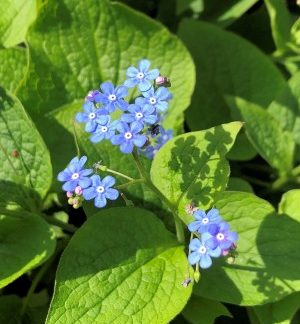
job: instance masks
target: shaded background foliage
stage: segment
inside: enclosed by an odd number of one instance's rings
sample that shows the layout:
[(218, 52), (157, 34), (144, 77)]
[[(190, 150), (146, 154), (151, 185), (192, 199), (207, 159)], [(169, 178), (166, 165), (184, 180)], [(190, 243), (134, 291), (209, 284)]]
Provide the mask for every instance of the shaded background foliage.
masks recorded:
[[(4, 0), (0, 10), (0, 249), (1, 260), (0, 273), (0, 323), (44, 323), (48, 312), (47, 323), (86, 321), (104, 323), (133, 321), (139, 323), (245, 323), (298, 323), (300, 302), (299, 250), (300, 246), (300, 168), (300, 44), (299, 1), (269, 0), (125, 0), (119, 3), (102, 0), (93, 1), (57, 0)], [(108, 143), (92, 145), (80, 126), (74, 124), (74, 114), (80, 110), (86, 93), (108, 79), (117, 84), (124, 82), (126, 68), (142, 58), (147, 58), (171, 79), (173, 99), (164, 125), (179, 135), (164, 146), (153, 161), (143, 160), (144, 166), (150, 171), (153, 183), (165, 194), (184, 223), (192, 220), (184, 210), (191, 200), (206, 208), (216, 205), (224, 218), (239, 234), (238, 256), (233, 265), (219, 259), (211, 270), (203, 272), (199, 284), (185, 290), (179, 285), (186, 273), (185, 249), (175, 240), (171, 211), (150, 189), (141, 184), (128, 188), (125, 195), (138, 207), (148, 209), (125, 209), (122, 198), (108, 206), (117, 208), (98, 213), (91, 204), (85, 204), (83, 209), (71, 210), (56, 180), (56, 175), (76, 153), (74, 134), (78, 139), (81, 152), (88, 155), (92, 163), (101, 160), (110, 167), (136, 178), (138, 173), (130, 156), (123, 155)], [(124, 246), (116, 245), (111, 237), (120, 237)], [(125, 299), (114, 305), (120, 296)]]

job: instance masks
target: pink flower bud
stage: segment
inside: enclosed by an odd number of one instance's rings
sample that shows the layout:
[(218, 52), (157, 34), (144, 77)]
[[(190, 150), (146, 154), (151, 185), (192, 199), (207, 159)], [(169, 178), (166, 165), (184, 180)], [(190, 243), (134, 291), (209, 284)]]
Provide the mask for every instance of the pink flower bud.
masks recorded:
[(66, 194), (67, 197), (70, 198), (73, 196), (73, 193), (68, 191)]
[(155, 84), (158, 86), (163, 86), (170, 87), (171, 85), (170, 80), (166, 77), (162, 76), (158, 76), (155, 81)]
[(75, 189), (75, 193), (79, 196), (82, 195), (82, 190), (81, 186), (77, 186)]
[(229, 254), (229, 250), (223, 250), (222, 253), (223, 256), (227, 256)]

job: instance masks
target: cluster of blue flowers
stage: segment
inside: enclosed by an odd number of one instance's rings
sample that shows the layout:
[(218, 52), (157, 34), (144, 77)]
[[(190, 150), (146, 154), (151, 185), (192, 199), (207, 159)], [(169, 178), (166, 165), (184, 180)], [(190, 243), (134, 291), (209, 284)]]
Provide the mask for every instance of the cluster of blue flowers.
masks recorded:
[[(166, 87), (169, 83), (168, 79), (160, 75), (158, 69), (154, 69), (150, 70), (150, 61), (143, 59), (138, 64), (137, 68), (132, 66), (128, 68), (126, 73), (127, 78), (124, 84), (116, 87), (110, 82), (105, 82), (101, 84), (99, 90), (90, 91), (83, 106), (83, 111), (76, 114), (76, 120), (81, 123), (85, 123), (85, 131), (91, 133), (90, 140), (94, 143), (98, 143), (104, 140), (109, 140), (114, 145), (118, 145), (123, 153), (127, 154), (132, 153), (134, 146), (138, 148), (139, 152), (149, 158), (153, 158), (156, 153), (173, 135), (171, 130), (165, 130), (161, 125), (168, 108), (168, 101), (173, 97)], [(132, 103), (127, 102), (124, 98), (128, 96), (129, 88), (137, 88), (140, 94)], [(112, 114), (118, 109), (122, 112), (121, 116), (117, 119), (113, 121)]]
[[(189, 246), (189, 254), (188, 259), (190, 264), (193, 265), (199, 264), (200, 267), (204, 269), (209, 268), (212, 264), (212, 258), (215, 258), (227, 255), (236, 248), (236, 241), (238, 240), (238, 236), (236, 232), (231, 232), (230, 229), (229, 224), (222, 219), (218, 209), (213, 208), (206, 213), (204, 210), (194, 209), (191, 212), (195, 218), (195, 221), (189, 224), (188, 228), (192, 234), (191, 240)], [(196, 235), (196, 239), (192, 237)]]
[(80, 158), (77, 157), (73, 158), (66, 169), (59, 173), (57, 179), (62, 182), (64, 182), (62, 189), (67, 192), (68, 201), (75, 209), (81, 206), (83, 199), (88, 200), (94, 199), (94, 205), (99, 208), (103, 207), (107, 204), (107, 200), (116, 200), (120, 193), (113, 187), (116, 181), (114, 177), (110, 176), (106, 176), (102, 179), (98, 174), (94, 174), (94, 169), (83, 169), (87, 159), (86, 155)]

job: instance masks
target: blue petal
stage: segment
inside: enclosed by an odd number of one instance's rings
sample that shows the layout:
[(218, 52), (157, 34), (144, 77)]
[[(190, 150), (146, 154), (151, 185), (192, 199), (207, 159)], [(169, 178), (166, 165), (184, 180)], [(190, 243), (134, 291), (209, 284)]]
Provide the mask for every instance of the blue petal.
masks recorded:
[(115, 92), (117, 97), (119, 98), (123, 98), (128, 95), (128, 88), (124, 86), (120, 86), (116, 88)]
[(137, 122), (132, 122), (134, 123), (131, 123), (130, 127), (130, 131), (134, 134), (138, 133), (143, 129), (143, 125), (142, 124)]
[(85, 169), (81, 171), (80, 172), (80, 176), (87, 176), (93, 173), (93, 169)]
[(205, 216), (206, 218), (206, 214), (204, 210), (199, 210), (201, 209), (197, 210), (196, 210), (193, 215), (195, 218), (195, 219), (200, 220), (202, 220)]
[(95, 198), (97, 194), (97, 193), (94, 187), (90, 187), (86, 189), (84, 189), (82, 194), (85, 200), (90, 200)]
[(156, 92), (156, 97), (160, 100), (166, 101), (167, 100), (170, 98), (170, 93), (167, 88), (163, 87), (159, 87)]
[(221, 220), (220, 213), (219, 215), (219, 210), (215, 208), (213, 208), (207, 213), (207, 217), (213, 222), (220, 222)]
[(188, 260), (191, 265), (195, 265), (198, 261), (199, 263), (200, 257), (200, 256), (199, 252), (191, 252), (188, 257)]
[(129, 88), (135, 87), (139, 82), (139, 80), (137, 79), (127, 79), (124, 83), (125, 86)]
[(99, 93), (94, 96), (94, 100), (98, 103), (106, 103), (108, 100), (107, 96), (101, 93)]
[(131, 114), (124, 114), (121, 116), (121, 120), (127, 123), (131, 123), (131, 122), (135, 121), (135, 116)]
[(90, 113), (94, 111), (94, 105), (93, 103), (88, 101), (89, 102), (85, 102), (83, 106), (83, 110), (87, 113)]
[(152, 80), (156, 79), (159, 75), (159, 71), (158, 69), (154, 69), (150, 71), (147, 73), (147, 79)]
[(210, 233), (206, 232), (202, 233), (201, 238), (201, 242), (205, 245), (206, 243), (205, 242), (211, 238), (212, 238), (212, 235)]
[(145, 116), (144, 119), (144, 120), (146, 123), (151, 125), (156, 123), (157, 119), (157, 116), (153, 115), (147, 115), (149, 116)]
[(78, 164), (79, 160), (79, 159), (77, 156), (75, 157), (70, 161), (69, 165), (74, 165)]
[(101, 179), (99, 175), (93, 175), (92, 177), (91, 175), (92, 185), (95, 187), (102, 185)]
[(201, 256), (199, 264), (201, 268), (205, 269), (209, 268), (212, 264), (212, 261), (210, 256), (206, 254), (205, 254), (201, 255)]
[(229, 240), (234, 243), (235, 242), (238, 240), (238, 234), (235, 232), (229, 232), (227, 236), (228, 240)]
[(189, 249), (193, 250), (191, 251), (198, 250), (201, 246), (202, 245), (199, 239), (197, 238), (193, 238), (195, 239), (192, 239), (189, 245)]
[(87, 160), (87, 157), (86, 156), (82, 156), (79, 161), (78, 163), (81, 170), (82, 166), (83, 167)]
[(146, 98), (155, 97), (155, 94), (153, 86), (151, 86), (150, 89), (144, 92), (143, 91), (143, 96)]
[(138, 64), (138, 70), (144, 73), (148, 71), (151, 64), (149, 60), (145, 59), (141, 60)]
[(97, 143), (102, 141), (105, 137), (104, 133), (98, 132), (96, 133), (95, 133), (90, 137), (90, 141), (93, 143)]
[(119, 135), (114, 135), (111, 139), (111, 143), (114, 145), (118, 145), (122, 144), (125, 140), (123, 135), (121, 134), (117, 134)]
[(219, 246), (214, 249), (209, 251), (209, 255), (216, 258), (219, 257), (220, 257), (220, 256), (222, 252), (221, 248)]
[(213, 250), (214, 249), (218, 246), (218, 241), (213, 237), (211, 237), (205, 241), (205, 246), (209, 247), (208, 248)]
[(227, 222), (224, 221), (220, 223), (219, 225), (219, 229), (222, 233), (223, 232), (229, 231), (230, 226), (229, 225)]
[(146, 144), (147, 138), (145, 135), (136, 135), (133, 140), (134, 145), (138, 147), (140, 147), (144, 146), (145, 142)]
[(226, 239), (222, 241), (219, 241), (219, 245), (222, 250), (226, 250), (230, 248), (232, 244), (232, 242)]
[(105, 115), (101, 115), (99, 116), (95, 119), (95, 121), (96, 123), (102, 125), (106, 125), (109, 120), (109, 116)]
[(102, 181), (103, 185), (105, 188), (110, 187), (112, 187), (115, 183), (116, 181), (114, 177), (110, 176), (105, 176), (107, 177), (104, 177)]
[(96, 196), (95, 201), (94, 203), (96, 207), (100, 208), (104, 207), (107, 203), (107, 201), (104, 195), (102, 194), (100, 194)]
[(92, 121), (88, 121), (85, 126), (85, 131), (91, 133), (95, 131), (97, 125), (96, 124), (93, 120)]
[(64, 182), (70, 180), (71, 176), (72, 175), (68, 172), (66, 171), (62, 171), (58, 174), (57, 179), (58, 181), (62, 181)]
[(136, 105), (141, 106), (143, 106), (146, 102), (148, 100), (142, 97), (138, 97), (137, 99), (136, 97), (135, 103)]
[(140, 82), (139, 82), (138, 86), (140, 90), (141, 91), (143, 92), (149, 90), (151, 86), (151, 82), (145, 79), (146, 80), (144, 80)]
[(112, 83), (110, 82), (105, 82), (101, 84), (100, 87), (100, 88), (105, 95), (109, 95), (114, 93), (114, 87)]
[(132, 66), (128, 68), (126, 72), (126, 74), (127, 76), (132, 78), (136, 77), (136, 76), (139, 72), (137, 68)]
[(161, 112), (165, 112), (168, 108), (168, 103), (164, 101), (161, 101), (156, 104), (156, 108)]
[(90, 178), (86, 177), (79, 179), (78, 184), (79, 182), (79, 186), (83, 187), (81, 188), (86, 188), (90, 186), (92, 181), (91, 180)]
[(71, 181), (66, 182), (62, 187), (64, 191), (68, 191), (73, 192), (78, 184), (78, 181), (76, 180), (69, 180)]
[(201, 222), (199, 221), (195, 221), (193, 222), (188, 225), (188, 229), (192, 232), (196, 232), (201, 224)]
[(120, 149), (122, 152), (127, 154), (132, 153), (133, 149), (133, 143), (130, 141), (126, 141), (124, 142), (120, 145)]
[(110, 188), (106, 190), (105, 193), (106, 197), (111, 200), (115, 200), (119, 197), (119, 193), (118, 190), (111, 188)]
[(84, 113), (80, 112), (78, 113), (77, 113), (75, 118), (77, 122), (82, 123), (86, 123), (89, 119), (87, 115)]
[(116, 127), (117, 130), (121, 133), (125, 133), (129, 131), (130, 131), (130, 129), (127, 123), (121, 122), (119, 122)]
[(129, 104), (124, 100), (123, 99), (119, 99), (117, 102), (118, 107), (122, 110), (125, 111), (128, 107)]

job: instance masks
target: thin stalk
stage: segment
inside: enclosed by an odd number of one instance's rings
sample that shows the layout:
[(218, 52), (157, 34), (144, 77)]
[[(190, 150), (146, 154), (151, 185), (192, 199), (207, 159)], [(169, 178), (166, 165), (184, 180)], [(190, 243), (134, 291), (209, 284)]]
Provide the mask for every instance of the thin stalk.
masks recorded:
[(128, 187), (128, 186), (140, 183), (145, 183), (145, 180), (143, 179), (135, 179), (137, 180), (130, 181), (126, 183), (119, 185), (114, 188), (118, 189), (122, 189)]
[[(124, 174), (114, 170), (107, 168), (106, 169), (105, 167), (105, 171), (119, 176), (131, 181), (134, 181), (138, 179), (135, 179)], [(102, 170), (103, 172), (104, 170), (104, 169)]]
[(246, 181), (247, 180), (252, 183), (258, 185), (262, 187), (269, 188), (271, 187), (271, 184), (267, 182), (254, 178), (247, 176), (243, 175), (243, 177)]
[(73, 121), (73, 133), (74, 141), (77, 153), (77, 156), (80, 157), (81, 153), (80, 154), (80, 149), (78, 141), (78, 139), (75, 126), (75, 121)]
[(49, 224), (54, 225), (61, 228), (66, 231), (70, 233), (75, 233), (77, 229), (74, 225), (66, 223), (63, 222), (57, 219), (52, 216), (50, 216), (42, 215), (42, 216)]
[(185, 239), (184, 232), (180, 218), (178, 216), (177, 211), (175, 207), (161, 192), (152, 182), (145, 169), (141, 162), (137, 153), (135, 149), (132, 154), (136, 165), (139, 172), (141, 176), (145, 181), (145, 185), (147, 185), (149, 189), (151, 189), (161, 200), (165, 202), (165, 203), (173, 213), (174, 220), (176, 231), (177, 238), (180, 243), (184, 243)]
[(298, 165), (298, 166), (294, 168), (291, 172), (292, 176), (294, 176), (295, 177), (300, 175), (300, 165)]

